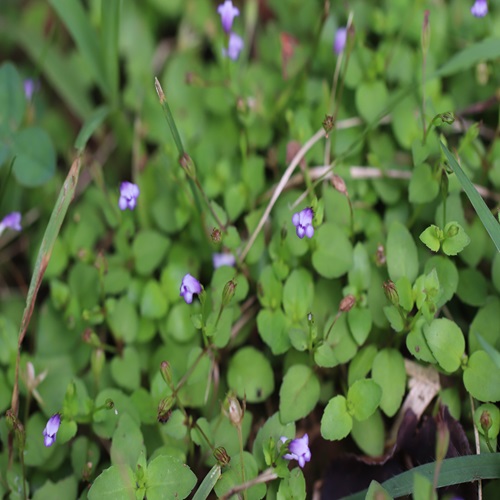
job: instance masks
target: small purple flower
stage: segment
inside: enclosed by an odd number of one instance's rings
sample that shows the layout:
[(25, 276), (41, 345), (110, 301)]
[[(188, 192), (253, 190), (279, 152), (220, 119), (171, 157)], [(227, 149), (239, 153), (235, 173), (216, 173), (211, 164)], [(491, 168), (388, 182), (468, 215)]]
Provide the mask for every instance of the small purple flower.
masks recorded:
[(193, 295), (202, 293), (202, 287), (199, 281), (190, 274), (186, 274), (183, 279), (181, 284), (180, 291), (180, 296), (182, 296), (187, 304), (191, 304), (193, 300)]
[(213, 267), (216, 269), (223, 266), (229, 266), (233, 267), (235, 264), (235, 258), (233, 254), (229, 253), (214, 253), (212, 257), (213, 259)]
[(344, 50), (347, 38), (347, 29), (343, 27), (338, 29), (335, 36), (334, 45), (334, 50), (337, 55), (341, 53)]
[(120, 196), (118, 204), (120, 209), (124, 210), (128, 208), (132, 210), (135, 208), (139, 194), (140, 194), (139, 187), (135, 184), (126, 181), (121, 183), (120, 190)]
[(292, 218), (292, 222), (296, 228), (296, 233), (298, 237), (302, 239), (305, 235), (306, 236), (311, 239), (314, 234), (314, 228), (312, 222), (314, 215), (312, 208), (308, 207), (299, 212), (294, 214)]
[(476, 0), (474, 4), (471, 8), (471, 13), (476, 17), (484, 17), (488, 12), (488, 7), (487, 0)]
[(0, 223), (0, 235), (7, 227), (16, 231), (21, 231), (22, 229), (20, 222), (21, 222), (21, 212), (13, 212), (8, 214), (4, 217)]
[(61, 423), (61, 419), (60, 414), (56, 413), (49, 419), (43, 431), (44, 441), (44, 446), (48, 447), (52, 446), (56, 439), (56, 435), (59, 429)]
[(233, 32), (231, 32), (229, 38), (228, 47), (227, 49), (223, 48), (222, 51), (224, 56), (227, 56), (235, 62), (238, 58), (240, 53), (244, 46), (243, 40), (240, 36)]
[[(309, 440), (307, 432), (302, 438), (297, 438), (291, 441), (288, 447), (289, 452), (282, 457), (288, 460), (297, 460), (299, 463), (299, 465), (302, 469), (307, 461), (308, 463), (311, 459), (311, 453), (309, 447)], [(286, 438), (282, 437), (280, 441), (285, 442)]]
[(33, 95), (39, 88), (39, 83), (36, 81), (32, 79), (25, 79), (23, 83), (25, 96), (28, 101), (31, 101)]
[(221, 23), (223, 28), (226, 33), (230, 33), (234, 19), (237, 15), (238, 17), (240, 13), (238, 8), (234, 7), (231, 0), (225, 0), (224, 4), (219, 5), (217, 10), (221, 17)]

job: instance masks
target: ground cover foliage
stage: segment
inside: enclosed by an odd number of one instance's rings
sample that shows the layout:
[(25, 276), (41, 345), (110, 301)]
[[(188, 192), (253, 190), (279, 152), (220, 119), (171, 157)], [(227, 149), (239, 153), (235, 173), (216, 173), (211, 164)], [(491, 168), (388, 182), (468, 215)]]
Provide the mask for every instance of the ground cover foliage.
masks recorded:
[(26, 0), (3, 0), (0, 10), (0, 213), (0, 367), (0, 497), (5, 498), (237, 498), (338, 498), (368, 488), (360, 498), (436, 497), (437, 487), (449, 487), (446, 494), (474, 498), (481, 477), (484, 498), (495, 498), (499, 466), (497, 439), (500, 426), (500, 285), (498, 95), (500, 44), (500, 12), (494, 3), (464, 1), (434, 2), (400, 0), (350, 2), (255, 0), (219, 3), (206, 0)]

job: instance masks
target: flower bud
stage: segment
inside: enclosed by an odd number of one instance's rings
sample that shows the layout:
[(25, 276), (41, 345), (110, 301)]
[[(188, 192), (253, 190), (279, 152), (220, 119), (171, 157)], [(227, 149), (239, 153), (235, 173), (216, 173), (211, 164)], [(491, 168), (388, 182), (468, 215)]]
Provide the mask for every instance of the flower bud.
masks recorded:
[(218, 228), (214, 227), (211, 234), (211, 238), (214, 243), (219, 243), (221, 240), (221, 232)]
[(228, 305), (234, 296), (237, 283), (233, 280), (229, 280), (224, 287), (222, 297), (222, 306), (224, 307)]
[(446, 456), (448, 450), (450, 438), (450, 433), (445, 421), (440, 419), (437, 423), (436, 449), (436, 461), (439, 462), (443, 460)]
[(349, 294), (341, 300), (340, 304), (339, 309), (342, 312), (347, 312), (351, 310), (354, 306), (356, 302), (356, 298), (351, 294)]
[(214, 450), (213, 454), (218, 463), (221, 467), (227, 466), (230, 462), (231, 459), (227, 453), (226, 449), (223, 447), (218, 447)]
[(228, 395), (226, 401), (227, 405), (228, 417), (230, 421), (235, 427), (239, 427), (241, 425), (244, 415), (244, 410), (241, 406), (237, 398), (231, 395)]
[(172, 396), (168, 396), (161, 400), (158, 406), (157, 419), (160, 423), (166, 423), (169, 419), (171, 415), (173, 406), (175, 402), (175, 398)]
[(484, 432), (485, 435), (488, 435), (488, 432), (492, 425), (492, 420), (489, 411), (485, 410), (481, 413), (480, 419), (480, 423), (481, 427)]
[(384, 281), (383, 286), (384, 292), (387, 298), (394, 306), (398, 306), (399, 304), (399, 297), (398, 292), (395, 285), (393, 281), (389, 280), (385, 282)]
[(379, 267), (380, 266), (384, 265), (386, 262), (385, 249), (383, 245), (379, 244), (377, 247), (376, 256), (375, 255), (376, 263)]
[(82, 335), (82, 340), (86, 343), (92, 347), (96, 348), (100, 348), (101, 346), (101, 342), (99, 338), (95, 332), (89, 328), (86, 328)]
[(113, 409), (115, 405), (112, 399), (108, 398), (105, 402), (105, 408), (109, 410)]
[(344, 181), (341, 177), (337, 175), (333, 175), (331, 181), (333, 186), (337, 191), (346, 196), (348, 196), (348, 193), (346, 185)]
[(103, 349), (97, 348), (92, 351), (90, 360), (91, 366), (91, 371), (93, 376), (96, 381), (99, 381), (105, 362), (105, 354)]
[(160, 367), (161, 374), (164, 380), (167, 384), (170, 388), (172, 384), (172, 373), (170, 364), (166, 361), (162, 361)]
[(329, 133), (330, 133), (334, 126), (334, 119), (332, 115), (325, 115), (325, 117), (322, 123), (322, 125), (325, 131), (327, 137)]
[(195, 165), (193, 161), (190, 156), (186, 153), (185, 153), (180, 157), (179, 162), (180, 164), (183, 169), (190, 178), (194, 180), (196, 177), (196, 170)]

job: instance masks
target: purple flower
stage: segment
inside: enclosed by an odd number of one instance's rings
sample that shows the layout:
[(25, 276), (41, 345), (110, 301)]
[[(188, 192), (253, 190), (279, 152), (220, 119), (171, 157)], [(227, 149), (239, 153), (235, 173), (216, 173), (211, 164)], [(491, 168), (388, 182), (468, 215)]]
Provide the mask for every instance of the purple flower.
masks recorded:
[(231, 0), (226, 0), (223, 4), (219, 5), (217, 10), (221, 17), (222, 26), (225, 32), (229, 33), (231, 30), (234, 18), (240, 14), (239, 9), (234, 7)]
[(238, 59), (240, 53), (244, 46), (243, 40), (240, 36), (233, 32), (231, 32), (229, 38), (228, 47), (227, 49), (223, 48), (222, 51), (224, 56), (228, 56), (231, 59), (235, 61)]
[(488, 13), (488, 9), (487, 0), (476, 0), (474, 4), (471, 8), (471, 13), (476, 17), (483, 17)]
[(21, 212), (13, 212), (8, 214), (4, 217), (0, 223), (0, 235), (7, 227), (16, 231), (21, 231), (22, 229), (20, 222), (21, 222)]
[(334, 43), (334, 50), (337, 55), (341, 53), (344, 50), (347, 38), (347, 29), (345, 28), (339, 28), (336, 33)]
[(56, 413), (49, 419), (43, 431), (44, 441), (44, 445), (49, 448), (55, 441), (57, 432), (58, 432), (61, 423), (61, 419), (60, 414)]
[(298, 237), (302, 239), (305, 235), (306, 236), (311, 239), (314, 234), (314, 227), (312, 226), (312, 222), (314, 215), (312, 208), (308, 207), (299, 212), (294, 214), (292, 218), (292, 222), (296, 228), (296, 233)]
[(190, 274), (186, 274), (183, 279), (181, 284), (180, 291), (180, 296), (182, 296), (187, 304), (191, 304), (193, 299), (193, 294), (200, 294), (202, 290), (202, 287), (199, 281)]
[(139, 187), (135, 184), (126, 181), (121, 183), (120, 190), (120, 196), (118, 204), (120, 209), (124, 210), (128, 208), (132, 210), (135, 208), (139, 194), (140, 194)]
[[(299, 465), (302, 469), (307, 461), (308, 463), (311, 459), (311, 453), (309, 447), (309, 440), (307, 432), (303, 437), (292, 440), (288, 446), (289, 453), (286, 454), (282, 457), (288, 460), (297, 460), (299, 463)], [(286, 438), (282, 436), (281, 441), (285, 443)]]
[(216, 269), (223, 266), (231, 266), (231, 267), (235, 265), (235, 258), (233, 254), (229, 253), (214, 253), (212, 257), (213, 257), (213, 267)]
[(39, 90), (39, 83), (36, 81), (32, 79), (25, 79), (23, 83), (25, 96), (28, 101), (30, 101), (35, 91)]

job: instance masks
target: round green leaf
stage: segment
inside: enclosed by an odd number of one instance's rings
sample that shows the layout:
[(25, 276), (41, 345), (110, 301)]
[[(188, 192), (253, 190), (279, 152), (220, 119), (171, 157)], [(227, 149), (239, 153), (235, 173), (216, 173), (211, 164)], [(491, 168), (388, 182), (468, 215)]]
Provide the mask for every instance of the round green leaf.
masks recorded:
[(439, 280), (440, 288), (442, 292), (436, 304), (437, 309), (441, 307), (453, 297), (457, 289), (459, 279), (459, 275), (455, 265), (449, 258), (442, 256), (433, 256), (426, 262), (424, 270), (426, 275), (434, 269), (436, 270)]
[(280, 391), (280, 416), (281, 422), (286, 423), (292, 422), (307, 416), (314, 408), (319, 400), (320, 392), (320, 386), (318, 378), (311, 368), (305, 365), (293, 365), (285, 374)]
[(137, 337), (139, 326), (139, 318), (134, 304), (129, 301), (128, 297), (124, 296), (117, 300), (109, 299), (111, 300), (106, 301), (107, 321), (111, 331), (116, 339), (120, 339), (127, 343), (133, 342)]
[(180, 460), (172, 456), (160, 455), (151, 461), (148, 465), (147, 470), (146, 493), (148, 500), (172, 500), (183, 499), (187, 497), (195, 486), (197, 479), (195, 475), (188, 466), (183, 464)]
[(357, 380), (365, 378), (371, 369), (372, 365), (374, 359), (377, 354), (377, 348), (373, 345), (368, 345), (359, 350), (358, 352), (352, 360), (349, 365), (348, 372), (348, 385), (350, 386)]
[(265, 455), (270, 445), (270, 440), (273, 440), (275, 445), (282, 436), (290, 439), (295, 437), (295, 424), (292, 422), (286, 424), (282, 424), (279, 412), (277, 412), (267, 420), (263, 426), (258, 431), (253, 444), (252, 452), (258, 466), (261, 470), (265, 469), (266, 465)]
[(406, 386), (406, 374), (403, 356), (398, 350), (386, 348), (379, 352), (374, 359), (372, 369), (372, 374), (373, 380), (382, 388), (382, 396), (380, 402), (380, 407), (387, 416), (392, 417), (399, 410)]
[(317, 229), (314, 237), (316, 246), (315, 250), (312, 255), (312, 263), (315, 270), (322, 276), (326, 278), (336, 278), (342, 276), (350, 270), (353, 262), (353, 250), (351, 242), (343, 230), (339, 226), (329, 223), (325, 223)]
[(457, 291), (457, 294), (462, 302), (469, 305), (478, 307), (484, 305), (486, 301), (488, 284), (486, 278), (477, 269), (464, 269), (459, 271), (459, 283)]
[(361, 346), (366, 340), (371, 330), (372, 324), (372, 319), (370, 310), (365, 308), (357, 307), (353, 307), (347, 314), (347, 319), (350, 331), (353, 337), (357, 344)]
[(369, 379), (361, 379), (363, 380), (358, 380), (349, 388), (347, 398), (347, 409), (354, 419), (361, 421), (365, 420), (371, 416), (377, 408), (381, 400), (382, 390), (378, 384), (374, 381)]
[(461, 225), (456, 222), (450, 222), (445, 225), (444, 231), (444, 240), (442, 244), (442, 248), (444, 253), (452, 256), (456, 255), (464, 249), (470, 242), (470, 238), (465, 232)]
[(252, 347), (244, 347), (237, 352), (230, 361), (228, 370), (227, 379), (229, 388), (235, 390), (238, 397), (242, 398), (246, 397), (247, 401), (251, 403), (264, 401), (267, 397), (271, 395), (274, 389), (274, 374), (270, 362), (263, 354)]
[(111, 373), (115, 381), (119, 386), (132, 391), (136, 389), (140, 386), (140, 362), (138, 353), (134, 347), (126, 347), (123, 351), (121, 355), (115, 355), (111, 362)]
[(46, 481), (43, 486), (37, 489), (31, 498), (34, 500), (44, 500), (58, 498), (78, 498), (77, 491), (78, 484), (76, 478), (73, 476), (70, 476), (55, 483), (50, 480)]
[(415, 167), (413, 171), (409, 186), (409, 201), (412, 203), (429, 203), (436, 197), (439, 191), (439, 184), (437, 180), (433, 175), (431, 167), (427, 164), (420, 164)]
[(309, 272), (303, 269), (296, 269), (289, 276), (285, 283), (283, 293), (283, 306), (287, 317), (294, 323), (298, 323), (305, 319), (310, 309), (314, 296), (314, 287), (311, 275)]
[(366, 454), (372, 456), (380, 456), (383, 454), (385, 441), (385, 428), (383, 419), (380, 411), (376, 410), (369, 418), (361, 422), (355, 419), (353, 420), (353, 424), (351, 432), (351, 436), (359, 448)]
[(163, 317), (167, 313), (168, 305), (167, 299), (163, 291), (157, 281), (153, 280), (149, 280), (146, 284), (143, 290), (140, 309), (142, 316), (152, 319), (158, 319)]
[(418, 273), (418, 260), (417, 249), (413, 237), (405, 226), (400, 221), (395, 221), (390, 225), (386, 247), (386, 254), (389, 277), (395, 282), (401, 277), (405, 276), (413, 283)]
[(26, 187), (36, 187), (41, 185), (53, 177), (55, 170), (56, 154), (51, 140), (46, 131), (36, 127), (30, 127), (15, 133), (13, 137), (13, 153), (16, 158), (13, 167), (13, 171), (14, 175), (20, 184)]
[(462, 356), (465, 350), (465, 340), (461, 329), (453, 322), (445, 318), (434, 319), (431, 324), (426, 328), (424, 327), (424, 334), (427, 344), (433, 355), (442, 369), (448, 372), (455, 372), (460, 366)]
[(119, 417), (119, 421), (112, 438), (110, 454), (113, 465), (127, 465), (134, 469), (141, 453), (145, 453), (144, 439), (138, 424), (128, 414), (124, 413)]
[(154, 230), (141, 230), (136, 236), (132, 245), (132, 250), (135, 262), (135, 267), (138, 274), (144, 276), (148, 277), (162, 262), (170, 245), (170, 240)]
[(354, 248), (353, 253), (353, 264), (348, 273), (348, 277), (349, 285), (355, 287), (360, 292), (368, 289), (370, 285), (371, 269), (368, 253), (363, 243), (358, 242)]
[(361, 116), (368, 122), (372, 122), (383, 113), (387, 105), (388, 97), (388, 91), (384, 81), (374, 81), (372, 82), (363, 82), (357, 86), (355, 98), (356, 107)]
[(188, 342), (198, 333), (191, 319), (193, 312), (192, 308), (186, 307), (185, 303), (179, 303), (174, 305), (169, 312), (166, 322), (165, 329), (161, 329), (162, 336), (165, 340), (170, 337), (179, 342)]
[(282, 309), (273, 310), (267, 309), (262, 309), (257, 316), (257, 325), (259, 333), (262, 339), (270, 348), (273, 354), (276, 355), (282, 354), (290, 348), (290, 340), (286, 329), (287, 321)]
[(272, 266), (267, 266), (261, 271), (257, 287), (258, 294), (258, 298), (262, 306), (267, 308), (276, 309), (280, 306), (282, 298), (283, 288), (282, 282), (278, 280), (275, 274)]
[(340, 440), (347, 436), (351, 431), (353, 423), (352, 418), (347, 409), (347, 402), (344, 396), (338, 395), (331, 399), (325, 408), (321, 421), (321, 434), (323, 438), (330, 440)]
[(498, 382), (500, 379), (500, 370), (495, 364), (488, 354), (484, 351), (478, 350), (471, 355), (464, 370), (463, 379), (465, 387), (470, 394), (475, 398), (484, 402), (495, 402), (500, 401), (500, 385)]
[(135, 498), (136, 483), (134, 475), (130, 467), (126, 466), (118, 466), (114, 465), (109, 468), (104, 470), (93, 482), (88, 494), (88, 500), (127, 500), (131, 498)]
[(5, 62), (0, 67), (0, 127), (4, 126), (11, 129), (15, 130), (23, 119), (26, 107), (26, 98), (23, 89), (23, 83), (15, 65), (9, 62)]

